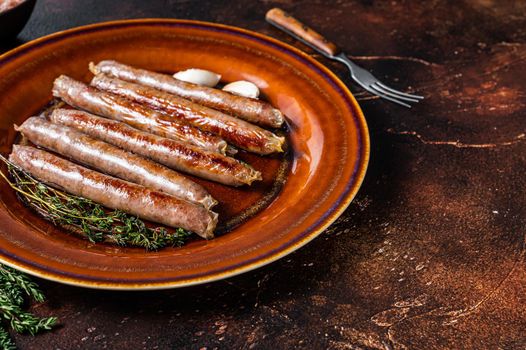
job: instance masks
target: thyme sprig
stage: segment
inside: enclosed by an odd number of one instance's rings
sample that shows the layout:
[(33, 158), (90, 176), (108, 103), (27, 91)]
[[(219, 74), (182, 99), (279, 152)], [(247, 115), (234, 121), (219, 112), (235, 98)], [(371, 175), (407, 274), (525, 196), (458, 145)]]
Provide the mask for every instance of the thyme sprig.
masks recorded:
[(86, 238), (92, 242), (104, 242), (116, 244), (122, 246), (131, 246), (142, 247), (148, 250), (157, 250), (169, 246), (182, 246), (191, 234), (180, 228), (171, 233), (164, 227), (150, 228), (138, 217), (116, 210), (111, 211), (88, 199), (72, 195), (44, 184), (22, 169), (12, 163), (0, 154), (0, 159), (7, 164), (9, 174), (12, 179), (11, 181), (7, 175), (0, 171), (0, 176), (16, 191), (19, 198), (28, 206), (38, 212), (41, 216), (57, 225), (64, 227)]
[[(64, 227), (87, 238), (92, 242), (106, 242), (124, 246), (133, 246), (142, 247), (148, 250), (155, 250), (170, 246), (184, 245), (191, 233), (179, 228), (172, 233), (163, 227), (150, 228), (141, 219), (118, 210), (111, 211), (88, 199), (72, 195), (42, 183), (28, 173), (0, 155), (0, 160), (7, 164), (8, 174), (0, 171), (0, 175), (16, 192), (19, 198), (43, 217), (57, 225)], [(8, 327), (18, 333), (27, 333), (34, 335), (42, 331), (53, 329), (57, 322), (57, 317), (40, 318), (24, 310), (27, 296), (37, 302), (43, 302), (45, 298), (36, 283), (32, 282), (25, 274), (0, 264), (0, 349), (12, 350), (16, 349), (16, 345), (13, 341), (8, 331)]]
[(6, 266), (0, 265), (0, 314), (2, 320), (0, 324), (0, 348), (5, 349), (17, 349), (6, 328), (7, 323), (14, 331), (21, 333), (29, 333), (32, 335), (45, 330), (50, 330), (56, 324), (57, 320), (55, 317), (39, 318), (23, 309), (25, 302), (25, 295), (37, 302), (43, 302), (45, 298), (37, 285), (33, 282), (24, 274)]

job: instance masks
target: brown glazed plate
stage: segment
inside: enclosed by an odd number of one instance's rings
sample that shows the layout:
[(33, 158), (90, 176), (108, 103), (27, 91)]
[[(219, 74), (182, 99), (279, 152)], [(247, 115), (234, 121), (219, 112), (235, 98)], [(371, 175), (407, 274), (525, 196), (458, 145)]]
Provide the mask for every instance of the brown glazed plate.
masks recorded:
[(369, 138), (366, 122), (358, 104), (343, 83), (325, 67), (301, 51), (269, 37), (245, 30), (218, 24), (184, 20), (144, 19), (101, 23), (68, 30), (38, 39), (0, 56), (0, 153), (7, 155), (18, 138), (12, 127), (39, 111), (51, 100), (52, 81), (62, 73), (88, 82), (91, 76), (87, 68), (89, 62), (111, 59), (155, 71), (172, 72), (191, 67), (203, 68), (220, 73), (223, 81), (248, 80), (257, 84), (268, 101), (283, 111), (288, 120), (288, 153), (282, 156), (260, 157), (244, 154), (239, 157), (263, 172), (264, 181), (254, 186), (233, 189), (200, 180), (220, 202), (218, 209), (223, 225), (231, 227), (230, 231), (208, 241), (196, 239), (182, 247), (164, 249), (156, 252), (91, 243), (67, 232), (42, 219), (18, 200), (14, 192), (4, 181), (0, 182), (0, 262), (40, 277), (72, 285), (108, 289), (158, 289), (192, 285), (221, 279), (254, 269), (276, 260), (299, 248), (323, 232), (345, 209), (354, 197), (364, 178), (369, 156)]

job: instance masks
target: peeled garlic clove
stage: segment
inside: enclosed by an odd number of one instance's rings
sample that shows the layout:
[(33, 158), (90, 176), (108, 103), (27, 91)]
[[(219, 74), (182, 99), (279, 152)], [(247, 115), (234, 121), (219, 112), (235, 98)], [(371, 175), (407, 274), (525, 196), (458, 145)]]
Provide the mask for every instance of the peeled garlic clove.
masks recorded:
[(180, 71), (174, 74), (173, 77), (179, 80), (205, 86), (212, 87), (216, 86), (221, 79), (221, 75), (215, 73), (207, 70), (193, 68), (188, 70)]
[(224, 86), (222, 90), (238, 95), (251, 98), (258, 98), (260, 92), (259, 91), (258, 87), (254, 84), (248, 81), (242, 81), (236, 81), (228, 84)]

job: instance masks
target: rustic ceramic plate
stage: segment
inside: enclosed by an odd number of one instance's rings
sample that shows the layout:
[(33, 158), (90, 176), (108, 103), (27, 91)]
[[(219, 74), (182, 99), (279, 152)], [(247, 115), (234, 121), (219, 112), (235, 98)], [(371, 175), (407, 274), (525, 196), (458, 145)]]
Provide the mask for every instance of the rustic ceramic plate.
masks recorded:
[[(343, 83), (331, 72), (309, 56), (290, 46), (268, 37), (242, 29), (215, 24), (194, 21), (149, 19), (100, 23), (61, 32), (28, 43), (0, 57), (0, 152), (8, 154), (16, 137), (12, 127), (43, 108), (50, 101), (52, 81), (61, 73), (89, 82), (88, 62), (106, 59), (114, 59), (153, 70), (171, 72), (190, 67), (198, 67), (222, 73), (224, 82), (245, 79), (255, 82), (269, 101), (283, 111), (288, 118), (290, 151), (288, 156), (264, 158), (242, 154), (241, 157), (263, 171), (264, 181), (255, 187), (235, 189), (203, 182), (220, 201), (219, 211), (224, 224), (238, 223), (232, 231), (209, 241), (195, 240), (181, 248), (171, 248), (155, 252), (90, 243), (53, 226), (22, 205), (5, 182), (0, 182), (0, 261), (16, 268), (46, 279), (79, 286), (110, 289), (153, 289), (186, 286), (220, 279), (247, 271), (269, 263), (299, 248), (317, 236), (341, 214), (356, 194), (366, 171), (369, 153), (369, 141), (366, 123), (358, 104)], [(282, 169), (285, 181), (278, 181)]]

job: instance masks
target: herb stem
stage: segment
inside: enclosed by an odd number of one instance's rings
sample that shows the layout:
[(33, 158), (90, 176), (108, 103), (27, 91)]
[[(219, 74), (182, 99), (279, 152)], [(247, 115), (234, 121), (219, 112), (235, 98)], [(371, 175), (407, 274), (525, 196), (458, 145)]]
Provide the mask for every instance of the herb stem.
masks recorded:
[(0, 159), (7, 165), (9, 175), (13, 180), (12, 182), (4, 172), (0, 171), (0, 176), (6, 181), (9, 186), (15, 190), (23, 202), (46, 219), (56, 224), (81, 234), (93, 243), (102, 241), (117, 244), (123, 246), (133, 246), (142, 247), (148, 250), (157, 250), (169, 246), (179, 246), (184, 244), (191, 233), (179, 228), (172, 232), (163, 227), (150, 228), (142, 220), (135, 216), (127, 214), (119, 210), (110, 210), (88, 199), (73, 195), (54, 188), (36, 179), (28, 173), (0, 155)]
[(0, 348), (5, 349), (17, 349), (5, 327), (7, 323), (12, 329), (18, 333), (27, 333), (34, 335), (39, 332), (52, 329), (58, 320), (54, 317), (40, 318), (22, 309), (25, 303), (24, 296), (28, 296), (38, 302), (44, 302), (44, 296), (36, 284), (29, 279), (29, 277), (24, 274), (6, 266), (0, 265), (0, 344)]

